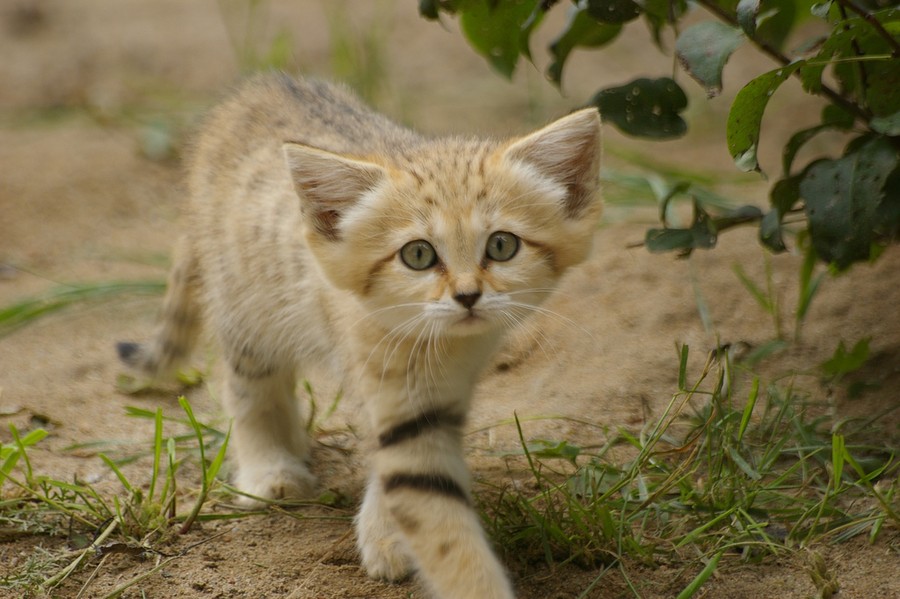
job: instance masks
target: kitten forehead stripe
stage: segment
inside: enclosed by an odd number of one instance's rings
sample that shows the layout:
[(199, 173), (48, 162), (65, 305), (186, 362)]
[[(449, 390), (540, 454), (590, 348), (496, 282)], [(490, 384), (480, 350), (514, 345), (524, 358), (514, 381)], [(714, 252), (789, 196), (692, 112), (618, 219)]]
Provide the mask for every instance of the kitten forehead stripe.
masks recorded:
[(458, 483), (448, 476), (435, 473), (424, 474), (404, 473), (395, 473), (384, 477), (383, 482), (383, 488), (386, 494), (403, 489), (434, 493), (459, 500), (466, 504), (470, 503), (468, 497), (463, 489)]
[(426, 412), (386, 430), (379, 435), (378, 440), (380, 448), (386, 448), (417, 437), (426, 431), (444, 427), (458, 428), (462, 426), (465, 420), (463, 415), (445, 410), (435, 410)]

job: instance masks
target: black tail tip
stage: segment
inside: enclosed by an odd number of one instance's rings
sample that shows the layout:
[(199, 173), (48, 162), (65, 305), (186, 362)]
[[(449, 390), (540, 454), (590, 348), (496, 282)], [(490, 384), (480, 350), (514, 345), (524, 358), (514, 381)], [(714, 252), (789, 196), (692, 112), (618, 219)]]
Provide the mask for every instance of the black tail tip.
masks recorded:
[(140, 344), (132, 342), (118, 342), (116, 345), (116, 350), (120, 359), (127, 364), (131, 364), (140, 350)]

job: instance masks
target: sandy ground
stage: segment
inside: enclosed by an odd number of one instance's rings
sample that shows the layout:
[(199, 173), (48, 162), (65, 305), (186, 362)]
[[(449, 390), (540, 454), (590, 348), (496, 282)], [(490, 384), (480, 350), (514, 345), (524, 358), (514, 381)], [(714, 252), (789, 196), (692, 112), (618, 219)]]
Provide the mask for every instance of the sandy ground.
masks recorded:
[[(240, 72), (226, 25), (244, 22), (240, 1), (8, 0), (0, 8), (0, 306), (50, 288), (59, 283), (163, 278), (158, 258), (167, 256), (177, 231), (182, 177), (177, 152), (192, 121)], [(512, 414), (524, 419), (526, 436), (602, 444), (601, 427), (637, 429), (660, 414), (677, 386), (676, 342), (690, 344), (697, 361), (719, 342), (761, 344), (774, 337), (773, 325), (733, 275), (735, 263), (761, 282), (765, 260), (751, 230), (725, 235), (718, 249), (683, 261), (631, 247), (652, 220), (654, 211), (610, 206), (590, 262), (570, 274), (548, 307), (562, 317), (537, 320), (540, 335), (515, 335), (479, 387), (469, 438), (475, 478), (491, 484), (507, 481), (506, 464), (496, 454), (518, 447)], [(425, 131), (522, 132), (565, 111), (602, 84), (625, 81), (635, 73), (667, 74), (672, 66), (638, 37), (617, 42), (615, 59), (601, 63), (579, 56), (567, 74), (565, 99), (526, 66), (511, 84), (498, 79), (455, 33), (419, 20), (412, 0), (333, 3), (297, 0), (260, 3), (256, 48), (266, 49), (279, 31), (289, 32), (294, 67), (326, 77), (345, 67), (333, 59), (340, 39), (335, 22), (351, 34), (380, 37), (369, 75), (381, 68), (373, 100), (386, 112)], [(138, 299), (84, 308), (44, 320), (0, 340), (0, 441), (9, 441), (8, 425), (48, 428), (52, 435), (33, 452), (36, 469), (66, 480), (74, 476), (113, 488), (115, 480), (92, 451), (65, 451), (70, 444), (96, 440), (152, 441), (152, 424), (125, 415), (126, 405), (177, 413), (175, 393), (131, 397), (115, 391), (114, 341), (145, 336), (152, 326), (159, 298)], [(358, 567), (348, 511), (317, 508), (201, 525), (173, 545), (172, 552), (206, 540), (124, 595), (128, 597), (424, 597), (415, 581), (393, 586), (368, 580)], [(881, 385), (858, 400), (831, 398), (839, 419), (897, 406), (900, 383), (900, 248), (893, 248), (879, 262), (827, 280), (815, 302), (800, 344), (761, 368), (770, 377), (826, 360), (840, 339), (850, 343), (869, 335), (874, 358), (867, 374)], [(689, 113), (698, 125), (686, 139), (651, 146), (606, 133), (611, 165), (623, 167), (621, 156), (637, 149), (654, 160), (713, 173), (732, 173), (720, 131), (708, 123), (721, 122), (729, 97), (707, 103), (693, 84), (686, 83), (696, 94)], [(874, 546), (861, 541), (817, 548), (839, 580), (843, 597), (900, 597), (898, 532), (888, 529)], [(726, 556), (701, 597), (809, 597), (816, 594), (801, 555), (754, 565)], [(347, 399), (325, 423), (315, 469), (324, 485), (357, 502), (362, 485), (362, 463), (353, 415), (358, 409)], [(536, 566), (512, 572), (522, 598), (575, 597), (597, 576), (597, 572)], [(625, 565), (644, 597), (672, 597), (688, 582), (700, 565)], [(153, 566), (153, 561), (115, 554), (105, 562), (85, 596), (99, 596)], [(65, 540), (37, 537), (0, 540), (0, 570), (21, 565), (40, 547), (60, 547)], [(208, 384), (188, 392), (201, 420), (227, 427), (216, 402), (215, 374)], [(787, 254), (771, 259), (785, 306), (793, 306), (798, 257)], [(785, 123), (803, 124), (815, 110), (790, 88), (773, 100)], [(611, 571), (588, 597), (630, 596), (620, 573)], [(734, 193), (750, 201), (764, 199), (764, 184), (740, 183)], [(748, 73), (769, 68), (739, 54), (728, 73)], [(896, 414), (880, 424), (878, 438), (895, 445), (898, 434)], [(53, 595), (74, 597), (88, 574), (78, 574)], [(323, 405), (329, 402), (335, 382), (311, 377)], [(774, 149), (788, 132), (775, 121), (765, 141)], [(710, 320), (706, 328), (698, 315), (698, 295), (708, 305)], [(575, 417), (601, 426), (588, 427), (548, 416)], [(822, 395), (814, 375), (802, 383)]]

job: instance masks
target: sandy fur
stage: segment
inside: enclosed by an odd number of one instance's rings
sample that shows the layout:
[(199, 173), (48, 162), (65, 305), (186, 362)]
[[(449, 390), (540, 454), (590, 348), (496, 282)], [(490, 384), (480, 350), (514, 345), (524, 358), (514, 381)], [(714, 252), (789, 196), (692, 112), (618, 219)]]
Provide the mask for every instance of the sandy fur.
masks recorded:
[[(233, 423), (232, 456), (238, 463), (237, 487), (262, 499), (312, 495), (316, 482), (308, 467), (309, 442), (294, 393), (297, 373), (313, 361), (326, 361), (343, 374), (345, 389), (367, 408), (374, 448), (368, 487), (356, 522), (362, 563), (371, 576), (397, 581), (416, 569), (435, 596), (446, 598), (512, 598), (510, 581), (490, 548), (472, 508), (469, 473), (463, 457), (461, 434), (475, 381), (506, 330), (524, 320), (547, 297), (564, 271), (585, 259), (598, 217), (599, 117), (592, 109), (574, 113), (526, 137), (502, 142), (469, 138), (426, 138), (390, 122), (337, 86), (273, 75), (251, 80), (210, 114), (196, 142), (190, 166), (187, 232), (181, 240), (156, 336), (148, 344), (122, 344), (119, 351), (126, 363), (155, 375), (163, 374), (189, 355), (201, 320), (216, 335), (230, 369), (221, 395)], [(434, 265), (415, 271), (398, 256), (402, 246), (413, 240), (426, 240), (437, 254)], [(493, 260), (485, 250), (493, 232), (509, 232), (518, 239), (517, 252), (509, 259)]]

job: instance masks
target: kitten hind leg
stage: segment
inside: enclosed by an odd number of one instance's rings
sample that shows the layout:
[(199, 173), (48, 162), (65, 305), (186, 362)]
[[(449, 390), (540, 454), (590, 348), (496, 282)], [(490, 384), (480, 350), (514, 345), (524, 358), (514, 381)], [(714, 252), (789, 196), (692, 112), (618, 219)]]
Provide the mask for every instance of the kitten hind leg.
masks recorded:
[[(225, 407), (233, 419), (231, 444), (238, 468), (236, 487), (241, 491), (264, 499), (307, 498), (313, 495), (317, 483), (305, 463), (309, 455), (309, 440), (294, 392), (295, 379), (291, 369), (280, 369), (272, 371), (248, 372), (233, 362), (223, 395)], [(249, 507), (258, 507), (261, 502), (242, 496), (240, 502)]]
[(201, 324), (200, 306), (198, 300), (201, 284), (198, 272), (199, 268), (189, 238), (182, 237), (175, 248), (173, 266), (168, 277), (165, 297), (155, 333), (150, 341), (141, 343), (123, 341), (116, 344), (117, 353), (121, 361), (134, 371), (152, 379), (163, 379), (173, 374), (181, 363), (188, 358), (196, 342)]

